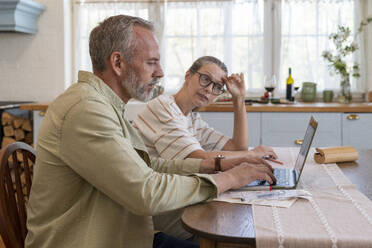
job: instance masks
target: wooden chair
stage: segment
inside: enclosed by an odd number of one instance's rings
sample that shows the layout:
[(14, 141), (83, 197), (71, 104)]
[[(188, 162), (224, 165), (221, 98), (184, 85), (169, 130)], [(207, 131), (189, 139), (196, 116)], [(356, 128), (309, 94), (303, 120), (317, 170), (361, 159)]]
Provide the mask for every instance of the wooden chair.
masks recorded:
[(16, 142), (7, 146), (0, 151), (0, 233), (4, 243), (7, 248), (19, 248), (24, 247), (25, 238), (27, 234), (26, 219), (26, 206), (30, 192), (33, 174), (33, 166), (35, 162), (35, 150), (30, 146), (21, 142)]

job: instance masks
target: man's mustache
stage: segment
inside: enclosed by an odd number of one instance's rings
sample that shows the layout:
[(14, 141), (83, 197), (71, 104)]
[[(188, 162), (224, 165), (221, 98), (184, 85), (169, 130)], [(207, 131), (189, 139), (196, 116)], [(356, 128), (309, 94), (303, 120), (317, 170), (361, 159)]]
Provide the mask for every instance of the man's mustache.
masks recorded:
[(152, 80), (151, 80), (149, 84), (147, 85), (150, 86), (155, 86), (155, 85), (160, 83), (160, 80), (156, 78)]

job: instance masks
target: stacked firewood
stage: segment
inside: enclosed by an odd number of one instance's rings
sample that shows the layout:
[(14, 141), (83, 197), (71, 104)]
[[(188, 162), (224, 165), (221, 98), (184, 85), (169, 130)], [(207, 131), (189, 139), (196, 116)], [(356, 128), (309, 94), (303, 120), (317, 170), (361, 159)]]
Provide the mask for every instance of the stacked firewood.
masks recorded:
[(3, 139), (1, 143), (1, 148), (2, 148), (9, 144), (13, 143), (17, 141), (21, 141), (33, 146), (33, 138), (32, 123), (30, 119), (26, 119), (18, 116), (12, 115), (13, 114), (7, 112), (3, 112), (1, 117), (1, 121), (3, 129)]

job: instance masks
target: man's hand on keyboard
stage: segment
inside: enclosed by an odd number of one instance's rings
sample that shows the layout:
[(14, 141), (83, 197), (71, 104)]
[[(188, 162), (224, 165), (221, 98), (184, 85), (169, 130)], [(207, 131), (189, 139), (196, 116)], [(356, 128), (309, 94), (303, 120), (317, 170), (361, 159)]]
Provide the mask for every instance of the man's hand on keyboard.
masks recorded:
[(226, 173), (228, 173), (235, 178), (235, 184), (232, 189), (238, 189), (256, 180), (263, 180), (269, 183), (270, 184), (274, 184), (276, 183), (276, 179), (274, 175), (273, 176), (273, 171), (272, 167), (264, 164), (258, 164), (242, 163), (242, 164), (231, 169)]

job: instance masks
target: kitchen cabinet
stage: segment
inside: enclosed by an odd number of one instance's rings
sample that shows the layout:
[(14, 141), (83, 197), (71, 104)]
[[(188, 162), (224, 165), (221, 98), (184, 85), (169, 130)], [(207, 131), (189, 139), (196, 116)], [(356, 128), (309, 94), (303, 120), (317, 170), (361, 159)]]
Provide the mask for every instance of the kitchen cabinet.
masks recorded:
[[(254, 146), (261, 145), (279, 147), (291, 147), (300, 145), (305, 133), (310, 117), (313, 116), (319, 123), (317, 131), (313, 141), (313, 146), (317, 147), (338, 146), (345, 146), (349, 145), (353, 146), (357, 149), (372, 149), (372, 113), (327, 113), (303, 112), (299, 113), (293, 112), (247, 112), (248, 121), (249, 141), (249, 146)], [(226, 135), (231, 137), (233, 130), (233, 112), (201, 112), (201, 116), (208, 124)]]
[(318, 126), (317, 131), (314, 137), (313, 144), (315, 146), (339, 146), (342, 144), (341, 135), (341, 113), (280, 113), (266, 112), (262, 114), (261, 139), (261, 144), (266, 146), (283, 147), (299, 146), (302, 142), (305, 132), (311, 116), (313, 116), (318, 122)]
[(372, 113), (342, 113), (342, 137), (343, 141), (342, 145), (349, 145), (353, 146), (357, 149), (372, 149)]
[(33, 121), (34, 125), (33, 134), (34, 146), (36, 149), (37, 141), (37, 136), (39, 132), (40, 127), (44, 116), (45, 115), (45, 111), (43, 111), (35, 110), (37, 111), (33, 111)]
[[(226, 135), (227, 136), (232, 137), (233, 133), (233, 126), (234, 118), (232, 112), (200, 112), (201, 118), (205, 121), (212, 127), (216, 130)], [(260, 144), (261, 128), (261, 114), (253, 112), (254, 113), (247, 113), (248, 126), (248, 130), (249, 146), (256, 146)]]
[[(310, 116), (313, 116), (319, 123), (318, 129), (313, 141), (314, 147), (341, 146), (351, 145), (358, 149), (372, 149), (372, 103), (366, 103), (340, 104), (335, 103), (329, 104), (320, 103), (308, 104), (297, 103), (293, 105), (258, 105), (246, 106), (248, 122), (249, 146), (255, 146), (260, 145), (289, 147), (298, 146), (303, 138)], [(212, 127), (230, 137), (233, 135), (233, 118), (232, 105), (221, 105), (215, 104), (202, 109), (200, 113), (203, 119)], [(32, 104), (28, 105), (21, 105), (21, 109), (30, 110), (34, 110), (34, 139), (36, 139), (42, 119), (42, 113), (46, 110), (48, 105), (44, 104)], [(127, 104), (125, 115), (131, 121), (135, 116), (145, 105), (144, 103), (134, 102)]]

